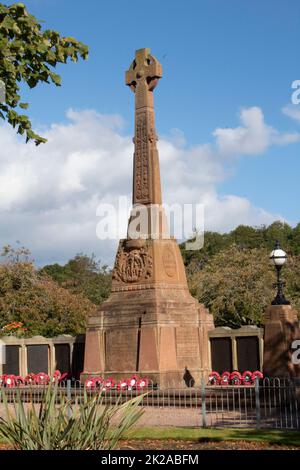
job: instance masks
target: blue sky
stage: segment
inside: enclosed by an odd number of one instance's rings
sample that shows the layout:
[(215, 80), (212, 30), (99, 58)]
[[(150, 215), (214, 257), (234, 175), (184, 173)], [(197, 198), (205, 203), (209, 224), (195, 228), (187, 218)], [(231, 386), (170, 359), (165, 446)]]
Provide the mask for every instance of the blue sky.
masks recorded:
[[(124, 83), (124, 73), (132, 61), (135, 49), (148, 46), (163, 65), (163, 77), (155, 92), (156, 122), (159, 135), (168, 140), (172, 134), (172, 129), (178, 129), (184, 134), (186, 147), (191, 148), (205, 144), (216, 145), (215, 129), (237, 129), (241, 124), (239, 116), (243, 109), (259, 108), (263, 114), (265, 126), (271, 126), (282, 136), (300, 134), (300, 119), (293, 119), (281, 110), (285, 107), (300, 107), (291, 104), (291, 83), (300, 77), (299, 55), (300, 31), (300, 5), (299, 1), (241, 0), (164, 0), (147, 2), (115, 0), (109, 2), (100, 0), (27, 0), (28, 11), (45, 21), (45, 26), (75, 37), (90, 46), (89, 61), (58, 67), (63, 80), (61, 88), (44, 85), (25, 93), (25, 97), (30, 103), (29, 114), (38, 127), (47, 129), (54, 123), (68, 125), (67, 110), (71, 108), (78, 111), (89, 109), (105, 115), (121, 115), (124, 125), (117, 131), (125, 138), (133, 134), (133, 96)], [(280, 144), (268, 144), (258, 151), (239, 151), (223, 165), (231, 175), (221, 179), (214, 187), (220, 198), (232, 195), (249, 200), (253, 206), (258, 207), (271, 214), (279, 215), (294, 224), (299, 221), (299, 190), (298, 178), (300, 167), (299, 153), (300, 141), (288, 142), (283, 138)], [(55, 259), (54, 250), (50, 258)], [(101, 181), (99, 168), (99, 187)], [(249, 223), (256, 224), (252, 218)]]

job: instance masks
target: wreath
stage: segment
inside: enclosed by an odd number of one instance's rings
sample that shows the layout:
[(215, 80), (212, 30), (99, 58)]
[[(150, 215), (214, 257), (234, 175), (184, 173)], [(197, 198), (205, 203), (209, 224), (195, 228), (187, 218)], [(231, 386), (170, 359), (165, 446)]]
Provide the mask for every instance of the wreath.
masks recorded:
[(252, 372), (250, 371), (245, 371), (242, 375), (242, 381), (243, 385), (251, 385), (252, 383)]
[(50, 381), (50, 379), (49, 375), (43, 372), (41, 372), (36, 375), (36, 384), (41, 385), (48, 385)]
[(13, 375), (5, 375), (4, 378), (4, 384), (7, 388), (11, 388), (15, 387), (15, 376)]
[(263, 379), (263, 375), (260, 371), (256, 370), (258, 371), (254, 371), (252, 374), (251, 379), (254, 384), (256, 382), (254, 381), (258, 378), (259, 379)]
[(138, 380), (136, 385), (138, 390), (141, 390), (147, 388), (149, 384), (149, 382), (147, 378), (142, 378)]
[(85, 380), (85, 388), (89, 390), (94, 389), (95, 387), (95, 378), (90, 378), (90, 377)]
[(19, 376), (15, 376), (15, 382), (17, 386), (24, 385), (25, 385), (25, 379), (22, 377), (18, 375)]
[(128, 384), (127, 380), (120, 380), (117, 385), (117, 387), (118, 391), (122, 391), (127, 389)]
[(25, 384), (28, 385), (32, 385), (36, 384), (36, 374), (32, 373), (29, 373), (25, 378)]
[(133, 375), (128, 381), (128, 383), (129, 387), (134, 388), (137, 386), (137, 383), (139, 379), (139, 377), (135, 375)]
[(231, 374), (227, 371), (226, 371), (222, 373), (221, 378), (221, 385), (229, 385), (230, 381), (230, 378)]
[(93, 378), (94, 386), (97, 388), (101, 388), (103, 387), (104, 379), (102, 377), (98, 376), (99, 377), (95, 377)]
[(210, 385), (219, 385), (221, 380), (220, 374), (218, 372), (214, 371), (212, 371), (209, 376), (208, 379)]
[(57, 382), (60, 381), (61, 377), (61, 372), (59, 370), (55, 370), (53, 374), (52, 379), (53, 382)]
[(115, 383), (114, 379), (110, 377), (111, 378), (109, 378), (104, 381), (103, 388), (104, 391), (109, 390), (115, 387)]
[(241, 385), (242, 383), (242, 375), (237, 371), (233, 371), (230, 376), (230, 380), (232, 385)]

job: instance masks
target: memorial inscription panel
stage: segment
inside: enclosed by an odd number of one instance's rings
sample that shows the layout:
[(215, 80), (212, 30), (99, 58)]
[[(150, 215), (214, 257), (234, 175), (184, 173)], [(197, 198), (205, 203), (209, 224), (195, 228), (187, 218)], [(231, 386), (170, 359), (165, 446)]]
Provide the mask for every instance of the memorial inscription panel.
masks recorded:
[(177, 356), (182, 357), (197, 357), (199, 354), (198, 345), (199, 343), (198, 332), (197, 328), (193, 327), (183, 327), (176, 329), (176, 338)]

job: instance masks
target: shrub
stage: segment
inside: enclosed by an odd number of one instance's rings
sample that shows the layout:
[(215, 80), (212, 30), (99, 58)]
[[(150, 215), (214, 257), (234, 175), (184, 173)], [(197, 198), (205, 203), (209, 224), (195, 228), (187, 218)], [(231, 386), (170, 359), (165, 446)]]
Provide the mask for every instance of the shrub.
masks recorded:
[(115, 405), (105, 405), (101, 393), (89, 398), (85, 391), (80, 403), (75, 402), (75, 407), (63, 394), (59, 393), (57, 384), (53, 385), (46, 386), (40, 405), (35, 405), (32, 400), (25, 405), (22, 400), (21, 391), (17, 388), (14, 403), (14, 413), (10, 411), (5, 389), (0, 390), (0, 397), (3, 402), (6, 413), (5, 418), (0, 416), (0, 433), (15, 450), (108, 450), (114, 449), (125, 432), (139, 419), (143, 412), (140, 407), (144, 394), (124, 403), (120, 403), (120, 397)]

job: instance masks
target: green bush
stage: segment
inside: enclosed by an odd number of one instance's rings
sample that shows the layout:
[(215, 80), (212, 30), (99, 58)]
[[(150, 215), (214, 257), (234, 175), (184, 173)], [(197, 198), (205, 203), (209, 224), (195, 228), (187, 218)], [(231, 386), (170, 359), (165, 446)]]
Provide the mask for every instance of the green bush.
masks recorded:
[(10, 410), (5, 389), (0, 390), (0, 400), (4, 405), (6, 417), (0, 417), (0, 434), (15, 450), (113, 450), (125, 432), (129, 430), (140, 417), (144, 411), (139, 407), (143, 398), (143, 394), (125, 403), (120, 403), (120, 398), (115, 405), (104, 405), (103, 395), (99, 394), (89, 398), (85, 391), (80, 403), (72, 404), (58, 389), (57, 385), (50, 385), (45, 389), (40, 405), (34, 404), (32, 398), (30, 402), (25, 405), (22, 400), (21, 390), (17, 390), (13, 405), (14, 411)]

